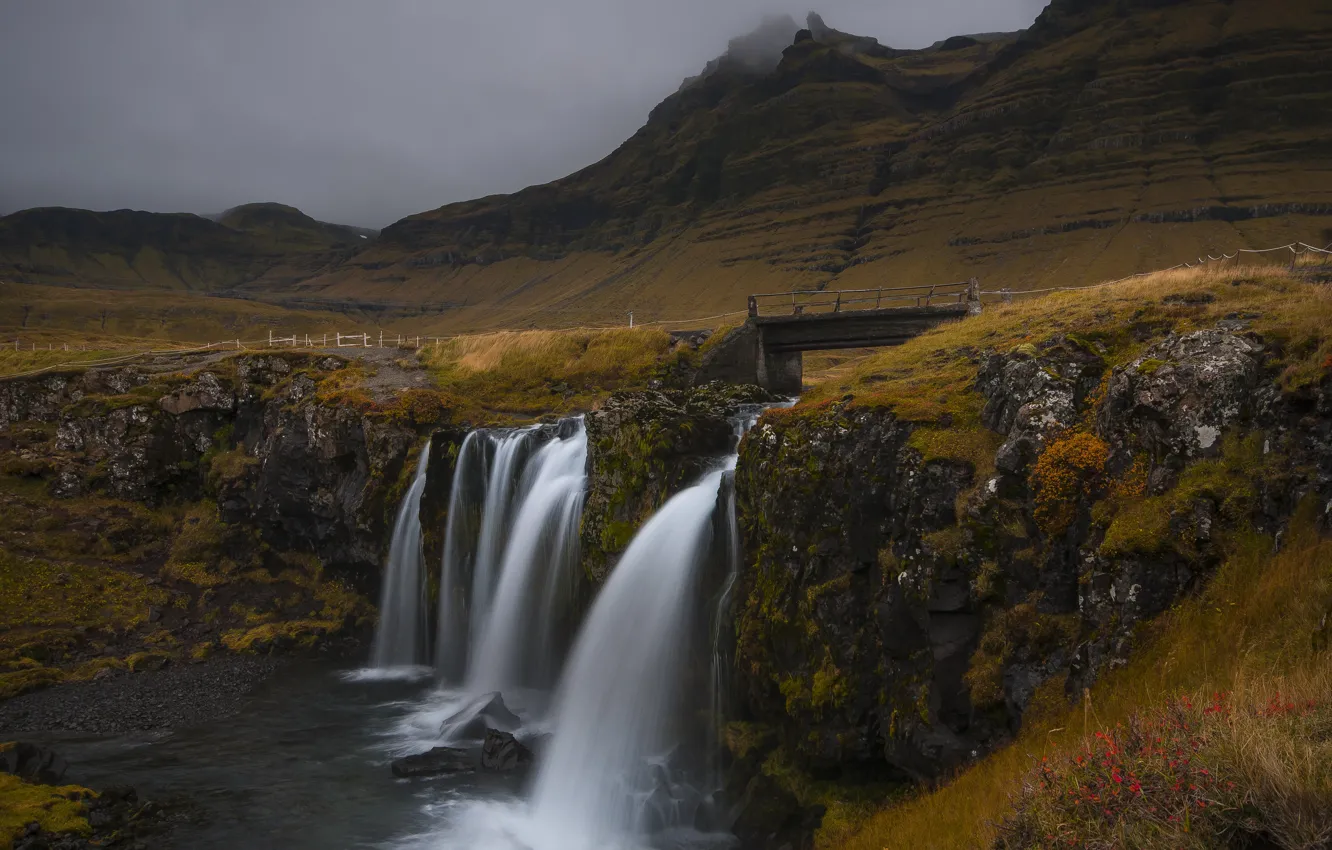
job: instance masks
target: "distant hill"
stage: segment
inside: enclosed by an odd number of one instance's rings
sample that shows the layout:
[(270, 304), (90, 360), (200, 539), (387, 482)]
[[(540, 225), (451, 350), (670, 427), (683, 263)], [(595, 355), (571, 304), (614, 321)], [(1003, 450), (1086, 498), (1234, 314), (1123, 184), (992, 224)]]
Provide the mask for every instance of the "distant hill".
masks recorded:
[(109, 288), (164, 288), (212, 292), (262, 280), (277, 287), (313, 275), (363, 247), (377, 234), (373, 231), (319, 222), (290, 206), (262, 202), (233, 208), (214, 220), (191, 214), (173, 214), (123, 210), (100, 212), (56, 207), (28, 209), (0, 218), (0, 277), (16, 282)]
[(746, 293), (797, 288), (864, 288), (980, 278), (987, 287), (1026, 289), (1087, 283), (1243, 246), (1264, 247), (1297, 239), (1332, 241), (1332, 9), (1321, 0), (1055, 0), (1026, 32), (955, 37), (921, 50), (895, 49), (890, 41), (838, 31), (820, 19), (771, 18), (653, 109), (644, 126), (605, 159), (562, 179), (515, 193), (452, 204), (402, 219), (372, 238), (346, 242), (346, 228), (321, 224), (288, 207), (263, 203), (231, 210), (217, 221), (168, 215), (152, 226), (132, 213), (62, 213), (27, 211), (0, 219), (0, 265), (42, 282), (225, 289), (251, 297), (309, 306), (376, 303), (453, 328), (619, 322), (630, 309), (640, 320), (714, 315), (743, 308)]
[(294, 207), (270, 202), (246, 204), (229, 209), (215, 219), (219, 223), (232, 229), (270, 238), (277, 242), (295, 247), (304, 246), (314, 249), (362, 247), (366, 240), (375, 238), (379, 232), (375, 230), (322, 222), (314, 219)]

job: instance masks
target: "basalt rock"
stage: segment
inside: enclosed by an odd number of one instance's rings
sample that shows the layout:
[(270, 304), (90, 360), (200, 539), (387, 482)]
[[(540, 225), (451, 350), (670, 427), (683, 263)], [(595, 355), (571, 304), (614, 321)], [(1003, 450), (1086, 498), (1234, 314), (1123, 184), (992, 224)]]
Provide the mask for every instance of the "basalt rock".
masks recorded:
[(599, 409), (588, 414), (585, 420), (588, 439), (588, 492), (584, 508), (581, 535), (585, 568), (593, 583), (602, 583), (641, 524), (672, 495), (691, 483), (736, 446), (736, 431), (729, 419), (745, 405), (767, 403), (773, 398), (760, 388), (711, 383), (686, 391), (653, 391), (616, 393)]
[(1053, 435), (1073, 424), (1083, 401), (1096, 386), (1106, 365), (1096, 352), (1060, 335), (1039, 346), (1027, 344), (1005, 354), (993, 353), (983, 362), (975, 387), (987, 399), (981, 415), (982, 424), (1007, 438), (996, 455), (996, 467), (1003, 472), (1016, 475), (1024, 473)]
[(436, 747), (426, 752), (397, 759), (391, 762), (391, 770), (394, 776), (401, 778), (411, 778), (469, 771), (476, 769), (476, 761), (471, 752), (465, 749), (449, 747)]
[(521, 724), (520, 718), (508, 709), (500, 693), (494, 692), (477, 697), (442, 722), (439, 736), (449, 741), (475, 741), (484, 739), (497, 728), (502, 731), (509, 732), (518, 729)]
[(344, 365), (340, 358), (285, 355), (241, 355), (168, 375), (133, 366), (0, 382), (0, 432), (24, 427), (27, 422), (55, 425), (55, 437), (46, 455), (53, 468), (48, 489), (57, 499), (96, 493), (153, 505), (215, 497), (222, 520), (230, 526), (250, 528), (274, 550), (311, 552), (361, 590), (373, 592), (386, 541), (386, 529), (409, 452), (420, 439), (414, 430), (389, 418), (368, 415), (352, 405), (321, 402), (316, 384)]
[(509, 732), (493, 729), (486, 730), (481, 757), (481, 767), (485, 770), (497, 772), (511, 772), (529, 767), (533, 762), (533, 753)]
[[(1193, 458), (1214, 457), (1220, 451), (1222, 434), (1235, 423), (1268, 421), (1279, 392), (1269, 380), (1260, 384), (1262, 344), (1223, 330), (1204, 330), (1169, 338), (1151, 347), (1128, 365), (1115, 370), (1099, 418), (1098, 429), (1121, 456), (1136, 450), (1145, 452), (1162, 471), (1176, 471)], [(1157, 480), (1153, 489), (1163, 490), (1167, 481)]]
[(24, 742), (9, 744), (7, 749), (0, 749), (0, 772), (16, 776), (26, 781), (46, 785), (58, 785), (63, 778), (68, 767), (63, 757), (53, 750), (41, 745)]

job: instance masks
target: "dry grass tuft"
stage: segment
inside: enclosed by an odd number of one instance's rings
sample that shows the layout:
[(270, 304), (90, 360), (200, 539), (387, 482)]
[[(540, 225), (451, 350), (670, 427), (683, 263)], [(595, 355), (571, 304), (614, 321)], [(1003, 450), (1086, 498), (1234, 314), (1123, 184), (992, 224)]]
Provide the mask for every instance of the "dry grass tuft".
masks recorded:
[(611, 330), (533, 331), (510, 331), (458, 337), (421, 352), (421, 357), (440, 388), (480, 414), (528, 415), (569, 412), (590, 407), (612, 391), (644, 386), (671, 362), (671, 337), (661, 330), (624, 328)]

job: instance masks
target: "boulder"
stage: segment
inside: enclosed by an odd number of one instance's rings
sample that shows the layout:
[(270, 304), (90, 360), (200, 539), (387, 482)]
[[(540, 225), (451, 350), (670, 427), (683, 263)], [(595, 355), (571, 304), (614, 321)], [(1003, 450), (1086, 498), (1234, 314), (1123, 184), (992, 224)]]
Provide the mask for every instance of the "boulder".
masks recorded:
[(510, 733), (494, 729), (487, 729), (481, 755), (481, 767), (485, 770), (500, 772), (510, 772), (530, 766), (533, 761), (533, 753)]
[(1001, 472), (1016, 475), (1024, 473), (1052, 436), (1074, 424), (1084, 401), (1104, 373), (1105, 365), (1099, 354), (1061, 335), (1039, 345), (1022, 345), (1008, 352), (991, 354), (981, 366), (975, 388), (987, 399), (980, 418), (985, 426), (1007, 438), (996, 454), (996, 466)]
[(1219, 454), (1223, 432), (1233, 425), (1265, 416), (1276, 401), (1277, 391), (1270, 381), (1261, 381), (1261, 344), (1225, 330), (1204, 330), (1172, 336), (1150, 347), (1133, 361), (1114, 370), (1097, 422), (1098, 430), (1122, 459), (1137, 449), (1145, 451), (1155, 466), (1179, 469), (1189, 460)]
[(510, 732), (519, 728), (522, 720), (509, 710), (499, 692), (492, 692), (478, 697), (469, 702), (444, 721), (440, 728), (440, 738), (450, 741), (477, 741), (486, 738), (490, 731), (495, 730)]
[(401, 778), (410, 778), (468, 771), (475, 769), (476, 763), (471, 753), (466, 749), (440, 746), (426, 752), (397, 759), (391, 763), (391, 769), (394, 776)]
[(58, 785), (67, 770), (67, 764), (63, 757), (50, 748), (31, 743), (20, 742), (8, 745), (6, 749), (0, 749), (0, 772), (10, 774), (30, 782), (48, 785)]

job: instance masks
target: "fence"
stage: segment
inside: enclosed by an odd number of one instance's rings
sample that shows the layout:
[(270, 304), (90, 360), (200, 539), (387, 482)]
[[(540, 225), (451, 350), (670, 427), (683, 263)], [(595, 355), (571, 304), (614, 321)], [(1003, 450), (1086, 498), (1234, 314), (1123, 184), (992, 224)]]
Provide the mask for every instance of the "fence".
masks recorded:
[(816, 313), (838, 313), (846, 311), (881, 309), (886, 306), (934, 306), (934, 302), (965, 304), (972, 293), (972, 281), (956, 283), (847, 290), (807, 290), (778, 293), (753, 294), (748, 297), (748, 315), (755, 318), (764, 315), (804, 315)]
[(1332, 243), (1322, 249), (1301, 241), (1266, 249), (1238, 249), (1232, 253), (1223, 253), (1218, 258), (1208, 254), (1206, 259), (1199, 257), (1193, 262), (1184, 262), (1171, 267), (1131, 275), (1112, 281), (1088, 286), (1072, 287), (1055, 287), (1040, 289), (1014, 290), (1006, 288), (997, 290), (981, 290), (980, 295), (1000, 298), (1003, 303), (1011, 303), (1014, 297), (1109, 287), (1127, 281), (1178, 270), (1200, 268), (1211, 263), (1238, 262), (1242, 255), (1264, 255), (1279, 252), (1289, 252), (1291, 256), (1289, 267), (1292, 271), (1297, 268), (1300, 258), (1311, 255), (1322, 258), (1321, 266), (1328, 266), (1332, 256)]

